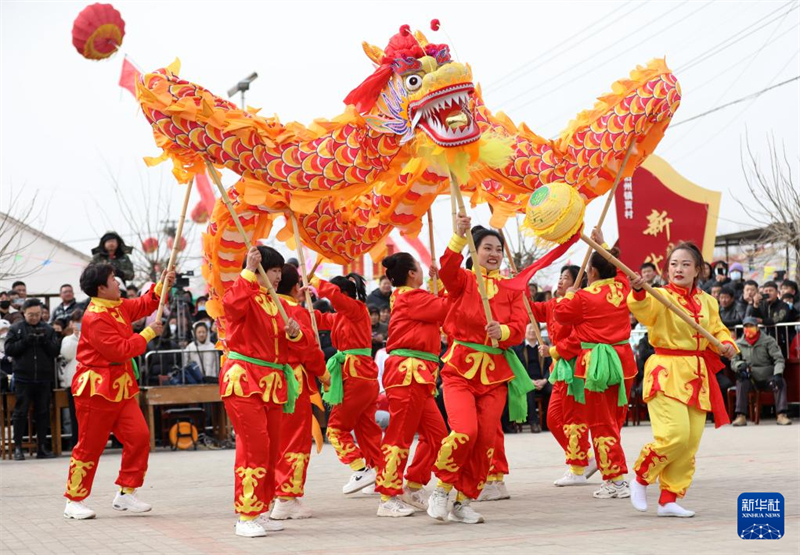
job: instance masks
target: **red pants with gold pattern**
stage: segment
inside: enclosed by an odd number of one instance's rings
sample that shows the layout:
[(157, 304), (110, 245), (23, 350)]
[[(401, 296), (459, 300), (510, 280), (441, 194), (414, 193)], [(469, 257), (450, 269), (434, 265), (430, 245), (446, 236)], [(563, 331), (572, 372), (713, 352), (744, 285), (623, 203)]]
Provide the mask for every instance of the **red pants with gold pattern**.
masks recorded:
[(275, 497), (302, 497), (304, 493), (304, 486), (306, 479), (312, 444), (312, 407), (307, 385), (303, 382), (301, 391), (296, 401), (294, 414), (283, 414), (281, 424), (281, 435), (279, 451), (275, 474)]
[(233, 395), (223, 398), (226, 411), (236, 434), (236, 455), (234, 468), (235, 480), (234, 507), (237, 514), (248, 516), (256, 516), (267, 511), (272, 500), (275, 489), (275, 469), (279, 452), (283, 405), (263, 401), (261, 395), (252, 395), (245, 398)]
[[(624, 453), (620, 441), (620, 430), (625, 421), (627, 410), (627, 403), (623, 406), (618, 406), (618, 400), (619, 384), (610, 387), (602, 393), (585, 390), (587, 424), (591, 433), (595, 457), (598, 468), (604, 480), (612, 479), (624, 475), (628, 471)], [(625, 380), (623, 387), (629, 392), (633, 379)]]
[(390, 420), (383, 439), (382, 452), (383, 456), (379, 475), (376, 481), (376, 491), (386, 495), (394, 496), (403, 494), (403, 475), (409, 456), (409, 449), (417, 432), (419, 432), (419, 439), (412, 462), (405, 474), (405, 480), (424, 485), (430, 480), (433, 466), (442, 440), (447, 434), (445, 424), (431, 391), (432, 385), (413, 382), (407, 386), (390, 387), (386, 391), (389, 404)]
[(142, 486), (147, 468), (150, 448), (149, 430), (136, 397), (125, 399), (119, 402), (112, 402), (99, 395), (90, 396), (84, 395), (74, 397), (79, 434), (78, 442), (73, 450), (69, 468), (65, 497), (73, 501), (81, 501), (90, 495), (99, 459), (105, 448), (111, 433), (123, 444), (121, 467), (116, 483), (119, 487), (136, 488)]
[(443, 441), (434, 466), (436, 475), (444, 483), (451, 484), (460, 492), (472, 499), (477, 498), (484, 483), (493, 457), (497, 431), (507, 396), (507, 383), (487, 385), (482, 384), (477, 380), (467, 380), (455, 372), (446, 372), (442, 374), (445, 401), (451, 432)]
[[(351, 378), (344, 380), (344, 394), (342, 403), (333, 406), (328, 421), (326, 435), (333, 446), (340, 461), (356, 470), (364, 465), (378, 469), (382, 458), (380, 448), (382, 437), (381, 427), (375, 422), (376, 405), (379, 389), (377, 380)], [(358, 442), (357, 446), (353, 435), (354, 431)]]

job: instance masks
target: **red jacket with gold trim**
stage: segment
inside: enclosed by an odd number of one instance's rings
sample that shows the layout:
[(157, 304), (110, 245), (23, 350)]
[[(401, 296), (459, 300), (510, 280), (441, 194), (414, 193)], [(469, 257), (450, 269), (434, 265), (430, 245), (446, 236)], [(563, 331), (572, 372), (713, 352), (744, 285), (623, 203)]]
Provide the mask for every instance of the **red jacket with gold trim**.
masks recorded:
[[(448, 299), (417, 288), (399, 287), (394, 290), (390, 299), (391, 313), (386, 351), (390, 353), (396, 349), (408, 349), (430, 353), (438, 357), (441, 349), (440, 329), (448, 313), (449, 303)], [(386, 359), (382, 380), (384, 388), (407, 386), (413, 382), (435, 386), (438, 363), (414, 358), (391, 356)]]
[[(222, 300), (227, 327), (226, 345), (229, 350), (245, 356), (277, 364), (289, 364), (291, 349), (300, 352), (309, 348), (308, 335), (302, 332), (293, 340), (287, 336), (283, 320), (267, 289), (259, 285), (255, 273), (245, 269), (233, 284), (226, 290)], [(245, 361), (227, 358), (220, 374), (220, 395), (224, 398), (231, 396), (244, 397), (260, 395), (265, 403), (282, 404), (287, 403), (287, 390), (282, 370), (262, 366)], [(289, 308), (285, 302), (281, 302), (288, 314)]]
[[(460, 267), (463, 260), (461, 253), (467, 240), (455, 234), (440, 260), (439, 276), (447, 290), (450, 308), (444, 323), (444, 330), (448, 337), (460, 341), (488, 345), (492, 344), (485, 331), (486, 319), (475, 275), (472, 271)], [(499, 344), (500, 349), (508, 349), (522, 342), (528, 321), (527, 313), (519, 308), (522, 304), (522, 293), (498, 286), (498, 282), (504, 278), (496, 271), (487, 272), (482, 268), (493, 319), (501, 324), (502, 334)], [(509, 381), (515, 377), (503, 354), (495, 355), (481, 353), (453, 342), (442, 360), (446, 363), (442, 372), (454, 372), (469, 380), (476, 380), (485, 386)]]
[(537, 322), (545, 322), (551, 343), (550, 354), (554, 359), (562, 358), (566, 360), (571, 360), (577, 356), (581, 351), (580, 341), (574, 331), (573, 326), (569, 325), (564, 325), (555, 320), (554, 309), (559, 299), (553, 298), (548, 301), (531, 303), (534, 316)]
[[(332, 344), (339, 351), (354, 349), (367, 348), (371, 349), (372, 343), (372, 332), (371, 321), (368, 310), (365, 304), (342, 293), (338, 287), (324, 280), (315, 277), (313, 281), (321, 297), (328, 298), (333, 306), (335, 313), (327, 313), (315, 312), (318, 328), (322, 330), (330, 330)], [(342, 367), (342, 379), (346, 381), (349, 377), (364, 379), (377, 380), (378, 369), (372, 356), (348, 355)]]
[(82, 332), (79, 339), (76, 356), (77, 368), (72, 384), (73, 395), (77, 397), (99, 395), (112, 402), (121, 402), (138, 394), (139, 388), (134, 376), (131, 359), (145, 353), (148, 342), (155, 337), (155, 332), (149, 327), (139, 333), (133, 333), (132, 323), (151, 314), (157, 310), (160, 301), (161, 283), (137, 299), (120, 299), (115, 301), (97, 298), (92, 298), (86, 310), (81, 324)]
[(287, 314), (299, 324), (304, 335), (308, 336), (312, 345), (307, 349), (300, 350), (290, 349), (288, 353), (288, 363), (295, 371), (296, 376), (301, 385), (301, 394), (303, 387), (307, 387), (310, 395), (318, 392), (318, 387), (315, 378), (324, 376), (326, 369), (324, 354), (316, 343), (314, 331), (308, 310), (290, 296), (284, 295), (279, 295), (285, 303)]
[[(555, 320), (562, 325), (573, 325), (578, 341), (588, 343), (601, 343), (612, 345), (619, 356), (622, 365), (624, 378), (631, 379), (637, 375), (637, 368), (629, 341), (631, 329), (629, 312), (626, 299), (631, 289), (629, 282), (624, 273), (619, 270), (614, 278), (598, 280), (574, 293), (569, 292), (555, 305), (554, 312)], [(582, 378), (586, 376), (589, 349), (582, 349), (575, 370), (575, 377)], [(624, 341), (624, 345), (615, 345)]]

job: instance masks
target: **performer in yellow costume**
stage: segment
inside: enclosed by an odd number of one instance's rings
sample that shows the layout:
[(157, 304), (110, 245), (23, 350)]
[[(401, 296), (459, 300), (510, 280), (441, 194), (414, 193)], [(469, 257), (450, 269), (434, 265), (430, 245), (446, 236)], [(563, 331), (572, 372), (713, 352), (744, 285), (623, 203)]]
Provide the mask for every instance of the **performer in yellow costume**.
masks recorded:
[(719, 354), (731, 359), (738, 352), (729, 331), (721, 322), (717, 300), (696, 287), (703, 264), (703, 256), (693, 243), (681, 243), (673, 248), (667, 260), (669, 283), (661, 290), (724, 345), (720, 353), (715, 352), (707, 340), (643, 289), (644, 280), (640, 277), (632, 282), (633, 291), (628, 295), (628, 306), (638, 321), (648, 328), (649, 340), (656, 352), (647, 360), (643, 385), (643, 398), (647, 402), (655, 441), (644, 446), (635, 465), (636, 478), (631, 485), (631, 502), (638, 511), (647, 511), (646, 486), (658, 479), (661, 490), (658, 509), (658, 516), (692, 517), (695, 513), (678, 505), (677, 498), (685, 495), (695, 470), (695, 457), (705, 425), (707, 412), (713, 411), (716, 428), (729, 422), (715, 374), (722, 366)]

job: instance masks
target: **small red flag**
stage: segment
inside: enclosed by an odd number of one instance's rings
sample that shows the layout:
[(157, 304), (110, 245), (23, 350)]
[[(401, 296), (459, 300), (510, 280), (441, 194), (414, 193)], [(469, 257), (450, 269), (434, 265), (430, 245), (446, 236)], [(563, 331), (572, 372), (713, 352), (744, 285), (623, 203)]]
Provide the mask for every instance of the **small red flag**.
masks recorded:
[(135, 87), (135, 83), (141, 73), (129, 59), (126, 55), (123, 59), (123, 63), (119, 81), (119, 86), (129, 91), (132, 95), (136, 96)]

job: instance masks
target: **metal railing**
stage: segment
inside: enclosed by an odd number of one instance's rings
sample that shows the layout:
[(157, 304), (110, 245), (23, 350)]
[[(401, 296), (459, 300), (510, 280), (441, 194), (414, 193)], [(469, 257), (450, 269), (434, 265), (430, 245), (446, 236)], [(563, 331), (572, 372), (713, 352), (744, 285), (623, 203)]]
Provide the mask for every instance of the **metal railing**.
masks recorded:
[[(758, 325), (762, 332), (775, 338), (785, 358), (794, 360), (800, 358), (800, 339), (797, 338), (800, 333), (800, 321), (796, 321), (769, 325)], [(744, 334), (744, 325), (737, 325), (734, 329), (734, 334), (737, 339)]]

